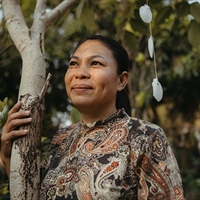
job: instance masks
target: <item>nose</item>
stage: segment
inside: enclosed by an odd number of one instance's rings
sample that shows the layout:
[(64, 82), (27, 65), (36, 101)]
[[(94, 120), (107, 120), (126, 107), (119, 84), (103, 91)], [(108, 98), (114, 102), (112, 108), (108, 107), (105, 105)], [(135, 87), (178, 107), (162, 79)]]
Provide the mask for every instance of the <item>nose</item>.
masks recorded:
[(75, 77), (79, 79), (87, 79), (91, 77), (90, 72), (89, 74), (89, 69), (86, 67), (82, 66), (78, 68), (77, 69)]

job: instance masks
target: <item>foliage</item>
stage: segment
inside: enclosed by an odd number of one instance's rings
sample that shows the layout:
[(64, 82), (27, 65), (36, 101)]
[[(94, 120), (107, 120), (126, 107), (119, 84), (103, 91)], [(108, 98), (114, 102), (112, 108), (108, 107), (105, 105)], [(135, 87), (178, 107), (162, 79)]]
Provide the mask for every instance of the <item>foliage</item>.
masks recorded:
[[(149, 57), (147, 47), (147, 40), (149, 36), (148, 25), (143, 22), (139, 16), (139, 8), (145, 4), (146, 0), (101, 0), (97, 1), (87, 0), (80, 0), (79, 3), (47, 29), (45, 40), (45, 45), (47, 65), (47, 71), (53, 74), (50, 87), (46, 96), (46, 109), (42, 133), (44, 137), (42, 144), (42, 151), (44, 156), (51, 139), (59, 127), (53, 125), (52, 118), (58, 111), (63, 113), (68, 112), (77, 113), (72, 108), (65, 94), (64, 77), (67, 68), (67, 64), (76, 43), (82, 38), (88, 35), (97, 33), (110, 36), (121, 42), (127, 50), (131, 61), (129, 86), (131, 103), (133, 108), (133, 115), (137, 117), (149, 120), (157, 124), (161, 125), (166, 132), (176, 154), (182, 174), (185, 191), (187, 191), (186, 197), (190, 199), (197, 199), (200, 193), (199, 176), (198, 172), (200, 167), (199, 156), (199, 151), (197, 147), (198, 142), (194, 134), (195, 130), (200, 128), (199, 120), (200, 116), (199, 112), (200, 100), (199, 86), (200, 80), (199, 56), (200, 52), (200, 16), (199, 18), (200, 7), (199, 3), (195, 3), (189, 4), (186, 0), (170, 1), (152, 0), (148, 1), (153, 13), (152, 29), (153, 31), (158, 73), (159, 79), (164, 89), (164, 96), (162, 101), (157, 103), (152, 96), (152, 88), (151, 84), (155, 74), (153, 64), (153, 60)], [(0, 21), (0, 39), (0, 99), (4, 99), (5, 95), (9, 98), (8, 106), (10, 107), (17, 99), (17, 95), (20, 81), (21, 59), (7, 32), (4, 20)], [(23, 8), (23, 12), (30, 27), (32, 22), (32, 17), (34, 10), (35, 0), (28, 1), (22, 0), (20, 2)], [(48, 10), (54, 7), (59, 1), (48, 1)], [(74, 120), (79, 117), (72, 115)]]
[[(9, 192), (8, 188), (8, 184), (5, 180), (6, 180), (5, 178), (6, 176), (4, 174), (4, 169), (3, 171), (2, 166), (1, 157), (0, 160), (0, 178), (1, 176), (0, 183), (0, 200), (1, 200), (1, 195), (3, 199), (3, 197), (5, 197), (4, 199), (8, 196), (8, 192)], [(4, 99), (2, 102), (0, 99), (0, 128), (3, 126), (1, 125), (5, 123), (4, 122), (6, 119), (6, 107), (8, 100), (8, 98), (4, 98)], [(1, 148), (1, 144), (0, 146)], [(3, 178), (4, 176), (4, 179)]]
[(5, 118), (5, 108), (7, 104), (8, 100), (8, 98), (4, 98), (4, 99), (2, 102), (0, 99), (0, 127), (3, 125), (1, 124), (3, 120), (4, 122)]
[(8, 192), (9, 194), (8, 186), (8, 182), (0, 182), (0, 200), (4, 200), (9, 199), (9, 197)]

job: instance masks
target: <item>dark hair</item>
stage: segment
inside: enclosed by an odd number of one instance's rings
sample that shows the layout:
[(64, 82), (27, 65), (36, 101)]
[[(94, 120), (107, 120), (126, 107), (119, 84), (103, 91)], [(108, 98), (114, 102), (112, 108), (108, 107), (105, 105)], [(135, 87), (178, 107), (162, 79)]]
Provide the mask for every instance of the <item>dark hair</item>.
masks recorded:
[[(93, 35), (84, 39), (78, 43), (74, 51), (75, 52), (81, 44), (82, 44), (88, 40), (97, 40), (101, 42), (107, 47), (109, 48), (113, 55), (116, 61), (117, 65), (117, 71), (118, 75), (125, 71), (129, 72), (129, 59), (128, 55), (126, 51), (122, 46), (122, 45), (115, 40), (109, 37), (104, 36), (100, 35)], [(117, 109), (124, 108), (127, 113), (127, 114), (131, 115), (131, 107), (129, 98), (128, 93), (128, 87), (126, 84), (126, 86), (122, 91), (118, 92), (117, 91), (116, 103), (116, 107)]]

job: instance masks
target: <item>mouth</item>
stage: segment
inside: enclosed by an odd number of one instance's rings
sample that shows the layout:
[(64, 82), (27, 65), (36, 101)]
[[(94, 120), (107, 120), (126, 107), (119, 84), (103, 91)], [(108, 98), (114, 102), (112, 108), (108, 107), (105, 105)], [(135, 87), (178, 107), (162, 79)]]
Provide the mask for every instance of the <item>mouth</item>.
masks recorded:
[(83, 84), (77, 84), (73, 86), (72, 89), (75, 90), (88, 90), (93, 89), (91, 86)]

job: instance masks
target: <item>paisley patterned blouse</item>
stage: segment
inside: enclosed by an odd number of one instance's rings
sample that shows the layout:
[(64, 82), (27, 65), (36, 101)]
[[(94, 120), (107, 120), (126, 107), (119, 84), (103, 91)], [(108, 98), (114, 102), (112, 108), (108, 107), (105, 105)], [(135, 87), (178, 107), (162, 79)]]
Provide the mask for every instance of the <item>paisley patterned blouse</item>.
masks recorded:
[(41, 186), (40, 199), (57, 200), (71, 199), (84, 200), (154, 200), (180, 200), (184, 199), (181, 180), (177, 163), (170, 146), (162, 129), (158, 126), (145, 121), (129, 117), (122, 108), (114, 114), (93, 124), (84, 124), (81, 122), (72, 125), (66, 129), (59, 131), (52, 141), (47, 157), (41, 164)]

